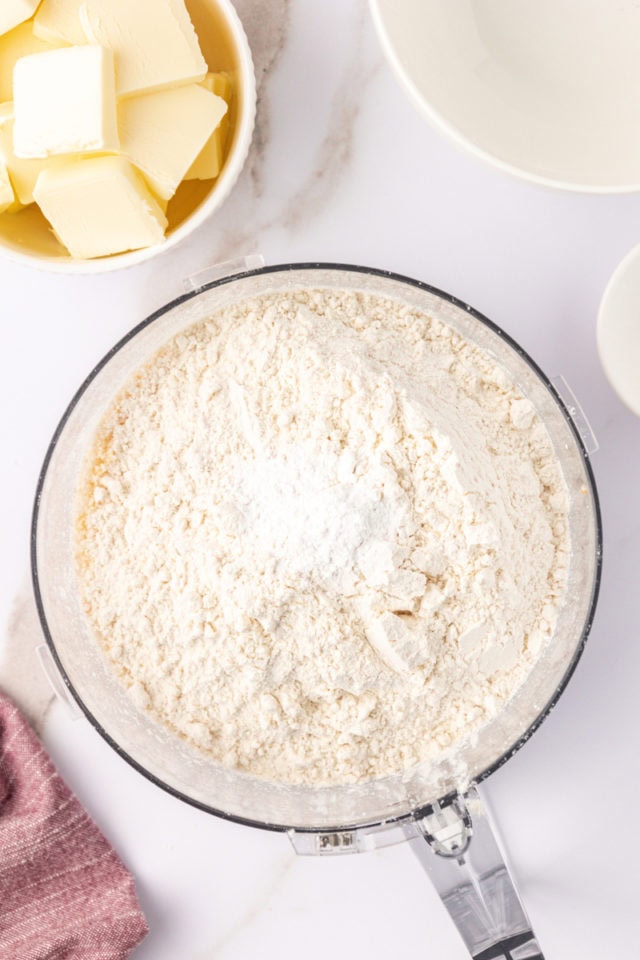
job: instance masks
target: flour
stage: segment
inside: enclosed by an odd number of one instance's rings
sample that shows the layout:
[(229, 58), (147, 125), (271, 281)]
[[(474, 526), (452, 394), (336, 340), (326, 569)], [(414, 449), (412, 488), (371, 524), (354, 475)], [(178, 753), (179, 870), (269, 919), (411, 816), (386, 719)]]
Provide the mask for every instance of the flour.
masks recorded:
[(533, 407), (494, 361), (441, 322), (382, 298), (346, 292), (299, 291), (246, 302), (178, 335), (140, 371), (104, 417), (81, 491), (77, 537), (78, 569), (87, 615), (110, 660), (141, 709), (225, 765), (287, 783), (348, 783), (397, 772), (455, 746), (491, 720), (523, 683), (554, 630), (565, 587), (568, 553), (567, 496), (548, 436)]
[(284, 450), (278, 458), (257, 457), (238, 471), (236, 495), (242, 514), (241, 532), (248, 547), (274, 558), (279, 576), (310, 577), (320, 584), (348, 596), (356, 592), (355, 570), (363, 567), (363, 554), (367, 549), (373, 555), (375, 576), (375, 547), (382, 546), (381, 575), (390, 561), (391, 545), (388, 538), (399, 525), (408, 506), (406, 495), (394, 496), (382, 492), (365, 477), (355, 477), (352, 455), (329, 455), (317, 460), (312, 445)]

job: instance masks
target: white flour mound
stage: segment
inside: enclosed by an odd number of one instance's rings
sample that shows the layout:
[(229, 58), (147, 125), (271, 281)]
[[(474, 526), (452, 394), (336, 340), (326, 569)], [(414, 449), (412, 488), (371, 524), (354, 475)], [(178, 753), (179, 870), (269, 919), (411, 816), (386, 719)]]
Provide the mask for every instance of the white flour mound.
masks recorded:
[(400, 771), (456, 745), (491, 720), (527, 677), (555, 625), (566, 582), (568, 545), (566, 491), (545, 429), (529, 403), (495, 362), (445, 325), (387, 299), (352, 293), (302, 290), (248, 301), (180, 334), (143, 367), (105, 416), (82, 488), (77, 532), (78, 568), (87, 614), (114, 667), (141, 708), (225, 765), (285, 783), (349, 783)]

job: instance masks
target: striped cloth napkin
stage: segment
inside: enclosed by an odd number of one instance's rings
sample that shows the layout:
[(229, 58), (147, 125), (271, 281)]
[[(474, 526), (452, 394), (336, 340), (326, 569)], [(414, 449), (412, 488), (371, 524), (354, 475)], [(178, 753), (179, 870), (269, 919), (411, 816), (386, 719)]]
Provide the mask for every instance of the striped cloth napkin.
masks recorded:
[(59, 776), (46, 752), (16, 706), (0, 693), (0, 960), (124, 960), (147, 933), (147, 925), (137, 901), (133, 879), (110, 845)]

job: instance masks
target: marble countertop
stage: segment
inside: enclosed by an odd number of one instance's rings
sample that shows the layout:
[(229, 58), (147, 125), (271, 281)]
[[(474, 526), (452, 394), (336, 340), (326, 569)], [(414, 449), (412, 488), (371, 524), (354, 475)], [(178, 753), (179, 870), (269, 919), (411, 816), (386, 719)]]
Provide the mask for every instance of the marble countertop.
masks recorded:
[(136, 960), (239, 960), (256, 956), (300, 957), (445, 958), (464, 960), (465, 950), (421, 867), (406, 845), (346, 858), (297, 858), (285, 837), (220, 821), (163, 793), (125, 764), (86, 723), (53, 697), (37, 663), (35, 649), (42, 642), (28, 577), (29, 518), (36, 479), (47, 444), (63, 408), (89, 369), (128, 328), (181, 291), (184, 278), (212, 263), (260, 251), (269, 263), (320, 260), (377, 266), (422, 279), (474, 305), (518, 340), (550, 376), (563, 374), (581, 401), (601, 445), (593, 463), (604, 513), (605, 561), (600, 604), (585, 655), (558, 706), (530, 742), (487, 783), (486, 793), (496, 814), (531, 918), (548, 960), (630, 957), (638, 938), (635, 920), (640, 830), (633, 806), (640, 780), (640, 725), (637, 718), (640, 648), (637, 637), (640, 608), (640, 421), (624, 408), (605, 381), (596, 353), (595, 320), (601, 293), (617, 262), (640, 238), (640, 196), (584, 196), (553, 192), (509, 178), (463, 153), (433, 130), (409, 103), (383, 57), (365, 0), (270, 0), (237, 0), (255, 55), (259, 92), (258, 126), (249, 160), (234, 191), (218, 216), (177, 249), (150, 263), (111, 276), (69, 277), (37, 272), (1, 259), (0, 445), (3, 455), (1, 513), (0, 684), (29, 712), (60, 770), (134, 873), (152, 932), (135, 953)]

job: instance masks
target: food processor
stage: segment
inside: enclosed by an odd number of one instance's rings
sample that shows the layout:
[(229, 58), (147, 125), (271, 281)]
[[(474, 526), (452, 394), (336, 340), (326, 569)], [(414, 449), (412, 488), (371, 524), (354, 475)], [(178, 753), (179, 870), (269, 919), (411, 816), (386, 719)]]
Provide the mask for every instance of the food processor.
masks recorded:
[[(32, 566), (35, 595), (52, 665), (65, 690), (109, 744), (142, 774), (177, 797), (215, 815), (256, 827), (287, 833), (298, 854), (336, 855), (358, 852), (408, 839), (423, 845), (420, 858), (475, 960), (532, 960), (543, 956), (510, 876), (476, 786), (513, 755), (541, 723), (560, 696), (580, 657), (594, 615), (601, 570), (601, 527), (597, 495), (588, 457), (594, 446), (578, 405), (559, 383), (552, 383), (515, 342), (484, 316), (452, 296), (419, 281), (371, 268), (315, 263), (266, 266), (253, 258), (204, 272), (188, 281), (188, 291), (140, 323), (103, 358), (73, 397), (53, 437), (39, 479), (32, 525)], [(223, 309), (254, 297), (302, 288), (346, 290), (388, 298), (446, 323), (500, 365), (532, 404), (547, 429), (568, 494), (570, 552), (566, 595), (554, 633), (523, 685), (493, 720), (472, 737), (434, 760), (369, 782), (322, 787), (284, 785), (224, 767), (180, 739), (137, 708), (111, 667), (90, 627), (81, 602), (74, 560), (74, 525), (77, 483), (102, 416), (136, 369), (180, 331)]]

